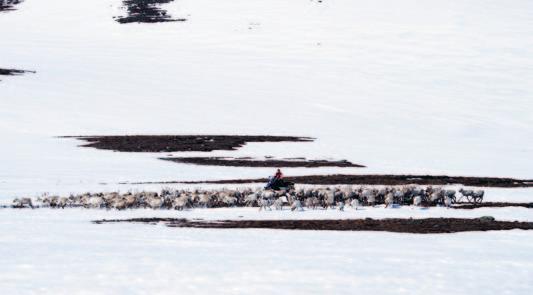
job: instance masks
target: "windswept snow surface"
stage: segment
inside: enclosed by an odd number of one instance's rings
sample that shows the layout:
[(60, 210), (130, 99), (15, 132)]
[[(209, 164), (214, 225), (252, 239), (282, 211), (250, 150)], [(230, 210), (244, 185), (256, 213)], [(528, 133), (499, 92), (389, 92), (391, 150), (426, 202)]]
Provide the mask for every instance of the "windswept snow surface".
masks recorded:
[[(37, 74), (2, 78), (0, 85), (0, 203), (9, 202), (14, 196), (91, 191), (159, 189), (161, 185), (122, 185), (118, 182), (252, 178), (263, 177), (273, 172), (269, 169), (191, 166), (157, 160), (162, 154), (134, 154), (79, 148), (77, 140), (53, 138), (59, 135), (142, 134), (243, 134), (316, 136), (315, 143), (250, 144), (238, 151), (206, 153), (174, 153), (180, 156), (266, 156), (346, 159), (369, 167), (364, 169), (285, 169), (285, 175), (332, 173), (416, 173), (533, 178), (533, 2), (529, 0), (322, 0), (176, 0), (164, 6), (174, 18), (187, 18), (186, 22), (151, 24), (118, 24), (112, 17), (122, 14), (119, 0), (70, 1), (66, 0), (27, 1), (8, 14), (0, 14), (0, 67), (36, 70)], [(261, 212), (251, 209), (196, 210), (180, 213), (174, 211), (36, 210), (0, 209), (0, 294), (266, 294), (528, 294), (533, 290), (533, 233), (521, 231), (420, 235), (367, 232), (185, 229), (139, 224), (90, 224), (90, 220), (102, 218), (170, 216), (217, 218), (362, 218), (452, 216), (477, 217), (488, 214), (504, 220), (533, 220), (530, 208), (451, 210), (440, 208), (421, 210), (406, 207), (399, 209), (366, 208), (360, 211)], [(487, 200), (532, 202), (531, 189), (491, 189), (486, 192)]]
[[(533, 235), (527, 231), (484, 232), (432, 235), (420, 235), (366, 232), (344, 232), (265, 230), (223, 230), (172, 228), (143, 224), (90, 224), (90, 219), (105, 218), (162, 215), (142, 210), (136, 210), (117, 213), (100, 210), (22, 210), (0, 209), (0, 251), (3, 255), (0, 267), (0, 290), (6, 294), (225, 294), (418, 294), (530, 294), (533, 284), (533, 253), (531, 249)], [(258, 216), (258, 211), (250, 209), (233, 210), (197, 210), (171, 215), (178, 216), (214, 216), (235, 218), (239, 215)], [(282, 219), (301, 213), (285, 212), (272, 212)], [(327, 212), (303, 212), (302, 217)], [(327, 211), (331, 215), (341, 216), (338, 211)]]
[[(119, 24), (111, 17), (122, 14), (118, 0), (75, 1), (24, 1), (17, 10), (0, 16), (0, 62), (2, 66), (36, 70), (38, 74), (3, 78), (0, 84), (0, 194), (14, 194), (21, 188), (42, 191), (56, 185), (83, 183), (95, 185), (101, 182), (258, 177), (272, 173), (269, 169), (247, 169), (220, 167), (197, 167), (159, 161), (156, 155), (133, 155), (91, 150), (81, 151), (75, 141), (52, 138), (58, 135), (121, 134), (269, 134), (312, 136), (319, 139), (314, 143), (282, 144), (252, 144), (239, 151), (212, 155), (297, 157), (345, 159), (366, 165), (367, 169), (332, 169), (348, 173), (421, 173), (532, 178), (533, 114), (533, 2), (528, 0), (495, 1), (477, 0), (426, 1), (404, 0), (326, 0), (322, 2), (303, 0), (242, 0), (232, 1), (198, 0), (176, 0), (164, 6), (176, 18), (187, 17), (187, 22), (148, 24)], [(318, 173), (316, 169), (288, 170), (287, 174)]]

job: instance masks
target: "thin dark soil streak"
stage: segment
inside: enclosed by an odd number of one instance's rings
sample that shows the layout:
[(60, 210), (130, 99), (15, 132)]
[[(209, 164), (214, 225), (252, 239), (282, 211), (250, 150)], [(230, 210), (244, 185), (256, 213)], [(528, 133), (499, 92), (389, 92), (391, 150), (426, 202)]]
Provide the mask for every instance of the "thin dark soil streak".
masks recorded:
[(36, 71), (25, 70), (15, 69), (8, 69), (0, 68), (0, 75), (11, 76), (17, 75), (21, 75), (27, 73), (36, 73)]
[(467, 209), (488, 208), (493, 208), (514, 207), (522, 207), (530, 209), (533, 209), (533, 203), (523, 203), (501, 202), (484, 202), (482, 203), (477, 204), (467, 203), (458, 203), (454, 204), (453, 208), (456, 209)]
[[(286, 177), (288, 181), (298, 184), (325, 185), (407, 185), (411, 184), (424, 185), (446, 185), (459, 184), (467, 186), (511, 188), (516, 187), (533, 187), (533, 180), (525, 180), (509, 178), (478, 177), (474, 177), (427, 175), (311, 175), (309, 176), (302, 176)], [(130, 184), (234, 184), (265, 183), (269, 180), (265, 178), (257, 179), (241, 179), (221, 180), (199, 181), (178, 181), (156, 182), (135, 182)]]
[(476, 231), (509, 230), (516, 229), (533, 230), (533, 222), (503, 221), (497, 221), (490, 217), (483, 217), (474, 219), (450, 218), (406, 219), (393, 218), (395, 219), (369, 219), (319, 220), (232, 220), (210, 221), (164, 218), (145, 218), (105, 220), (92, 221), (97, 224), (123, 222), (157, 224), (161, 222), (170, 227), (201, 228), (230, 229), (274, 229), (297, 230), (324, 230), (347, 231), (378, 231), (402, 233), (431, 234), (465, 232)]
[(307, 168), (322, 167), (356, 167), (361, 168), (366, 166), (351, 163), (351, 162), (344, 160), (339, 161), (317, 160), (276, 160), (272, 159), (262, 160), (257, 160), (241, 158), (204, 157), (169, 157), (165, 158), (160, 158), (160, 159), (174, 162), (198, 165), (219, 166), (242, 167), (282, 167), (286, 168), (303, 167)]

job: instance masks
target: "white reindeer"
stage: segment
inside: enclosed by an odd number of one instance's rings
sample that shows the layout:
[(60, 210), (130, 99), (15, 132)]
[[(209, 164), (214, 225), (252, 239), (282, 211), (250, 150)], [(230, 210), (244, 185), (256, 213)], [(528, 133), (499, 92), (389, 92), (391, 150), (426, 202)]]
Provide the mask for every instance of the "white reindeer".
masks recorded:
[(148, 198), (147, 197), (146, 203), (147, 201), (148, 206), (153, 209), (160, 209), (164, 202), (164, 199), (160, 197), (152, 196)]
[(387, 193), (384, 200), (385, 202), (385, 208), (388, 208), (389, 206), (393, 206), (394, 202), (394, 195), (391, 193)]
[(300, 201), (298, 200), (294, 200), (292, 204), (291, 205), (291, 211), (296, 211), (294, 210), (300, 211), (304, 211), (303, 207)]
[(355, 198), (350, 202), (350, 206), (355, 210), (359, 210), (358, 209), (360, 205), (360, 201), (356, 198)]
[(413, 205), (417, 207), (421, 206), (422, 202), (422, 197), (420, 196), (415, 196), (413, 199)]

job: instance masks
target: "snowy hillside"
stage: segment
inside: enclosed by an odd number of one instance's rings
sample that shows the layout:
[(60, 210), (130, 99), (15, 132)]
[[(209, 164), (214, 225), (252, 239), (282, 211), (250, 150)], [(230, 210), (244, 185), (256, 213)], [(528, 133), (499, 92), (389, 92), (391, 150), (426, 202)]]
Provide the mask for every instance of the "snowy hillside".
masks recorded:
[[(1, 212), (0, 229), (11, 228), (0, 236), (0, 250), (4, 253), (18, 253), (4, 257), (0, 267), (0, 288), (8, 294), (25, 294), (24, 290), (33, 290), (40, 294), (173, 294), (177, 292), (191, 294), (270, 294), (274, 293), (295, 294), (351, 294), (355, 292), (359, 294), (529, 294), (532, 287), (531, 276), (533, 269), (531, 246), (533, 235), (526, 231), (483, 232), (431, 235), (416, 235), (369, 232), (242, 230), (178, 229), (163, 226), (128, 224), (95, 225), (88, 222), (93, 219), (155, 215), (151, 212), (127, 212), (119, 214), (99, 211), (70, 209), (59, 212), (41, 209), (22, 215), (19, 211)], [(205, 212), (198, 210), (191, 213), (200, 217), (236, 218), (240, 215), (252, 216), (257, 214), (257, 210)], [(295, 213), (285, 211), (286, 217)], [(30, 222), (35, 226), (27, 227)]]
[[(311, 174), (437, 174), (457, 176), (485, 176), (533, 179), (533, 0), (231, 0), (167, 0), (153, 11), (166, 21), (161, 23), (135, 23), (121, 0), (49, 0), (1, 1), (0, 14), (0, 69), (30, 70), (15, 76), (0, 75), (0, 254), (0, 294), (9, 294), (424, 294), (530, 294), (533, 289), (533, 232), (522, 230), (434, 234), (246, 229), (200, 229), (141, 224), (92, 224), (92, 220), (137, 217), (169, 217), (219, 219), (328, 219), (461, 217), (474, 218), (492, 216), (499, 220), (533, 222), (532, 209), (511, 206), (468, 210), (437, 207), (422, 209), (409, 206), (393, 209), (366, 206), (361, 210), (259, 211), (255, 208), (170, 210), (40, 209), (7, 209), (15, 196), (36, 197), (45, 192), (60, 194), (133, 190), (195, 189), (201, 184), (158, 184), (146, 182), (261, 178), (273, 174), (273, 168), (199, 166), (162, 161), (160, 157), (203, 156), (295, 158), (346, 160), (367, 168), (292, 168), (282, 170), (288, 176)], [(117, 152), (78, 147), (83, 142), (62, 135), (122, 135), (126, 134), (205, 134), (306, 136), (316, 138), (314, 142), (250, 143), (235, 151), (152, 153)], [(533, 188), (485, 188), (485, 201), (533, 203)], [(246, 185), (201, 185), (205, 188), (237, 187)]]
[[(368, 166), (365, 170), (346, 171), (358, 173), (436, 173), (458, 175), (532, 177), (532, 169), (533, 51), (532, 1), (509, 1), (504, 5), (496, 1), (341, 1), (256, 1), (175, 1), (163, 6), (175, 17), (185, 17), (188, 21), (152, 24), (119, 24), (112, 17), (123, 14), (121, 2), (108, 0), (82, 1), (22, 1), (17, 10), (0, 14), (0, 66), (36, 70), (36, 74), (3, 78), (0, 84), (0, 133), (2, 137), (0, 184), (2, 194), (15, 194), (21, 186), (39, 191), (52, 190), (60, 183), (88, 183), (93, 186), (100, 182), (257, 177), (271, 173), (270, 169), (241, 169), (194, 167), (157, 161), (155, 155), (119, 155), (108, 152), (79, 150), (74, 142), (52, 138), (59, 135), (100, 134), (261, 134), (304, 135), (319, 138), (315, 143), (252, 145), (230, 155), (235, 156), (304, 156), (310, 158), (331, 157), (348, 160)], [(288, 172), (296, 174), (317, 172), (311, 168)]]

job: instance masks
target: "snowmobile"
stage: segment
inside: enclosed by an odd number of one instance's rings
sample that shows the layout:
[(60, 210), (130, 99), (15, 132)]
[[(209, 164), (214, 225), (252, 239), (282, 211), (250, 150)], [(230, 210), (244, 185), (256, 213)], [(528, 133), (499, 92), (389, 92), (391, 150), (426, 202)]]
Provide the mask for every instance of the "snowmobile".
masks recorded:
[(276, 191), (283, 190), (287, 191), (288, 190), (294, 189), (294, 183), (283, 179), (270, 179), (268, 183), (265, 188), (266, 189), (271, 189)]

